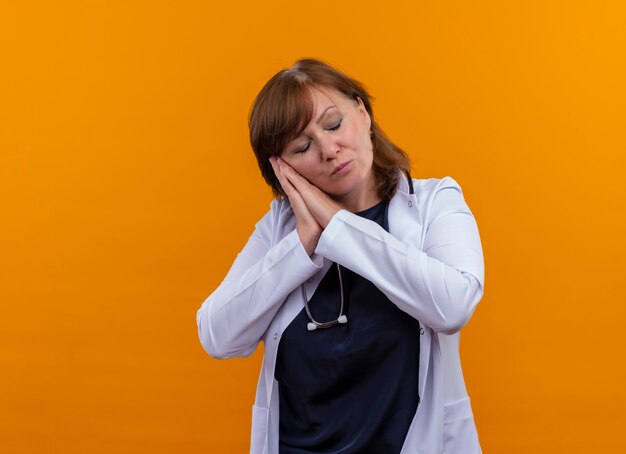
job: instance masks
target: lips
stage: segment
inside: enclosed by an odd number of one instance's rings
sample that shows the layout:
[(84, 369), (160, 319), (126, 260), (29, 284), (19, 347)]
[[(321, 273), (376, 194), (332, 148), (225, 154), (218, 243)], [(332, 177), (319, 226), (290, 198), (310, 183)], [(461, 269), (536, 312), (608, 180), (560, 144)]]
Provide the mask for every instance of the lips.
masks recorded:
[(331, 176), (334, 175), (342, 170), (348, 165), (349, 165), (351, 161), (348, 161), (341, 164), (340, 164), (334, 168), (331, 174)]

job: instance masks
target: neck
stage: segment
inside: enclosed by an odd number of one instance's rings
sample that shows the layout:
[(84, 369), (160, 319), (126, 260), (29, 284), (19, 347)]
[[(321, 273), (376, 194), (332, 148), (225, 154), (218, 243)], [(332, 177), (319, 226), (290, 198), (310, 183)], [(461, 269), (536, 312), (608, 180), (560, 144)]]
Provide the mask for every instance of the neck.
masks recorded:
[(376, 190), (373, 188), (367, 191), (362, 191), (362, 193), (353, 193), (342, 196), (333, 197), (335, 201), (339, 203), (343, 208), (353, 213), (364, 211), (380, 202), (381, 200)]

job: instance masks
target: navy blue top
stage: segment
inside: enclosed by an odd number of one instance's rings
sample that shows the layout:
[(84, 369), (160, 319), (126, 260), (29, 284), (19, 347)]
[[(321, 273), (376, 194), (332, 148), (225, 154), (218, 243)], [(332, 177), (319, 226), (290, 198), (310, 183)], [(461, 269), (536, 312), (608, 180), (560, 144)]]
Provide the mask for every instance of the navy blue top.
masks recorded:
[[(341, 267), (344, 296), (344, 311), (349, 323), (336, 325), (327, 329), (307, 330), (308, 317), (304, 308), (284, 331), (278, 348), (275, 377), (279, 385), (280, 414), (279, 433), (280, 454), (327, 453), (331, 454), (364, 453), (399, 454), (418, 405), (419, 322), (398, 308), (371, 282), (346, 268)], [(337, 319), (340, 309), (340, 288), (336, 264), (332, 264), (308, 304), (315, 321), (325, 322)], [(387, 212), (388, 203), (384, 201), (366, 210), (356, 214), (376, 222), (388, 231)]]

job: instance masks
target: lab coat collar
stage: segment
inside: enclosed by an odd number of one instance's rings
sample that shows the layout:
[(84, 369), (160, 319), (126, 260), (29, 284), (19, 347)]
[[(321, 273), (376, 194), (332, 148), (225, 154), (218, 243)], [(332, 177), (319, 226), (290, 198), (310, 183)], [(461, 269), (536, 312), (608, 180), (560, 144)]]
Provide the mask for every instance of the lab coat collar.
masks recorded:
[(413, 181), (409, 172), (403, 173), (405, 172), (400, 171), (400, 174), (398, 190), (406, 194), (412, 195), (414, 192)]

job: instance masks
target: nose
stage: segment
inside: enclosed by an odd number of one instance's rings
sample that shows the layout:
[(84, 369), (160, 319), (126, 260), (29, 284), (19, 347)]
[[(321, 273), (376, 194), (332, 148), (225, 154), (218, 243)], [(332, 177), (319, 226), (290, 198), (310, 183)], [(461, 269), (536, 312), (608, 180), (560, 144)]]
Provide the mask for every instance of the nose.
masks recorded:
[(328, 136), (323, 136), (320, 140), (320, 148), (323, 159), (330, 160), (336, 158), (338, 151), (339, 153), (340, 148), (336, 141), (334, 137)]

